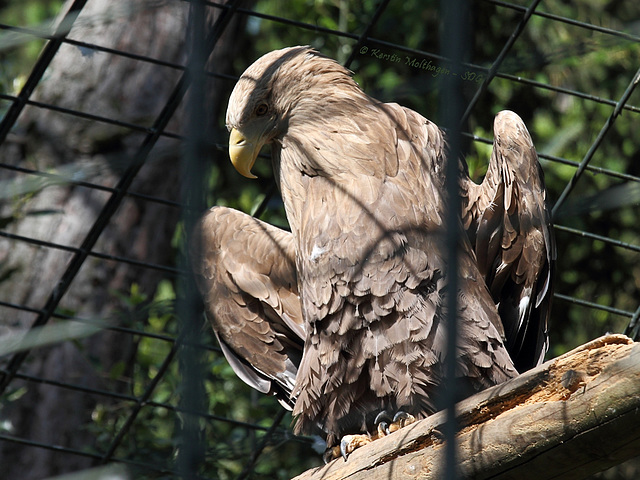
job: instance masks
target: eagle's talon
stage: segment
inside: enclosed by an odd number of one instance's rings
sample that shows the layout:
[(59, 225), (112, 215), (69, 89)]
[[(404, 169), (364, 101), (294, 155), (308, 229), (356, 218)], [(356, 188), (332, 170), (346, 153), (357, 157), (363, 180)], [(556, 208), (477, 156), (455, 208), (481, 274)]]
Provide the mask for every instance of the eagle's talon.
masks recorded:
[(333, 446), (335, 447), (330, 447), (326, 449), (322, 457), (325, 465), (326, 464), (327, 464), (333, 460), (341, 456), (341, 447), (339, 446)]
[(408, 423), (403, 423), (403, 425), (412, 423), (416, 421), (415, 417), (409, 413), (408, 413), (404, 411), (399, 411), (394, 415), (393, 419), (393, 423), (397, 423), (401, 421), (407, 422)]
[(377, 415), (374, 420), (374, 424), (377, 425), (383, 421), (391, 422), (393, 419), (387, 410), (381, 410)]
[(399, 430), (401, 428), (416, 422), (416, 418), (409, 413), (403, 411), (399, 411), (394, 415), (392, 423), (388, 426), (389, 433)]
[(353, 436), (349, 435), (345, 435), (347, 436), (343, 437), (340, 443), (340, 452), (342, 457), (346, 462), (349, 452), (350, 454), (352, 450), (349, 449), (349, 444), (350, 438)]
[(443, 431), (439, 429), (434, 427), (433, 429), (432, 427), (430, 434), (438, 440), (442, 442), (444, 441), (446, 437)]
[(370, 436), (366, 434), (355, 434), (353, 435), (345, 435), (341, 440), (339, 449), (341, 454), (342, 458), (346, 461), (350, 453), (351, 453), (358, 448), (363, 446), (371, 442), (372, 440)]
[(380, 438), (385, 436), (391, 433), (389, 429), (389, 425), (386, 421), (382, 421), (377, 424), (377, 438)]
[(381, 410), (377, 415), (374, 420), (374, 425), (377, 431), (377, 438), (379, 438), (387, 435), (390, 433), (389, 428), (389, 424), (393, 422), (393, 419), (387, 410)]

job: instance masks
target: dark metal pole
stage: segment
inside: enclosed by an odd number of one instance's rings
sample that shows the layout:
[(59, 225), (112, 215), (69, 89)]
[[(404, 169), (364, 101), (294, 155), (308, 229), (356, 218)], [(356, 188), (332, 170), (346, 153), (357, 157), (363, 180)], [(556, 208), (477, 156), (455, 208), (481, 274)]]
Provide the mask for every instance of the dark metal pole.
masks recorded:
[[(187, 73), (191, 81), (186, 107), (186, 141), (181, 171), (182, 185), (181, 199), (184, 206), (182, 216), (185, 233), (186, 244), (179, 260), (180, 270), (190, 270), (189, 264), (188, 241), (199, 214), (204, 208), (204, 193), (203, 174), (206, 170), (206, 148), (207, 142), (204, 129), (206, 124), (205, 99), (205, 74), (206, 52), (205, 25), (205, 6), (203, 0), (192, 0), (189, 23), (189, 57), (187, 67)], [(184, 413), (182, 423), (181, 440), (177, 460), (177, 467), (184, 479), (195, 479), (205, 459), (205, 448), (201, 430), (201, 417), (196, 413), (205, 411), (204, 369), (202, 362), (201, 349), (196, 347), (202, 325), (202, 317), (197, 291), (193, 277), (188, 274), (180, 277), (177, 302), (177, 311), (181, 335), (184, 341), (179, 351), (180, 382), (180, 407)]]
[(457, 394), (456, 379), (458, 288), (458, 251), (460, 228), (460, 197), (458, 191), (458, 160), (461, 154), (462, 136), (459, 122), (464, 113), (464, 102), (462, 94), (461, 66), (464, 59), (464, 53), (468, 43), (468, 24), (466, 20), (469, 6), (465, 0), (443, 0), (440, 4), (442, 19), (440, 37), (442, 57), (450, 61), (451, 75), (443, 76), (444, 80), (441, 85), (441, 96), (440, 113), (442, 125), (447, 131), (449, 150), (446, 168), (446, 191), (447, 209), (446, 224), (447, 266), (448, 272), (446, 305), (448, 314), (447, 319), (447, 340), (445, 366), (445, 378), (446, 422), (444, 428), (445, 444), (445, 480), (453, 480), (458, 478), (456, 437), (457, 427), (455, 405)]

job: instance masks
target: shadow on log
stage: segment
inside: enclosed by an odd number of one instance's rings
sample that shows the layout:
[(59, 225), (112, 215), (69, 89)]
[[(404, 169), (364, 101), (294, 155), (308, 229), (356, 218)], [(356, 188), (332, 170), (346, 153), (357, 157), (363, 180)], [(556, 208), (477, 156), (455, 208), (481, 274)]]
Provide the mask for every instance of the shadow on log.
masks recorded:
[[(608, 335), (588, 343), (521, 375), (517, 378), (479, 393), (457, 404), (459, 473), (461, 477), (479, 479), (580, 479), (636, 456), (640, 451), (640, 343), (634, 343), (624, 335)], [(444, 412), (440, 412), (355, 451), (347, 461), (337, 459), (327, 465), (302, 473), (296, 480), (364, 479), (368, 480), (409, 478), (438, 479), (443, 477), (444, 444), (440, 430), (445, 420)]]

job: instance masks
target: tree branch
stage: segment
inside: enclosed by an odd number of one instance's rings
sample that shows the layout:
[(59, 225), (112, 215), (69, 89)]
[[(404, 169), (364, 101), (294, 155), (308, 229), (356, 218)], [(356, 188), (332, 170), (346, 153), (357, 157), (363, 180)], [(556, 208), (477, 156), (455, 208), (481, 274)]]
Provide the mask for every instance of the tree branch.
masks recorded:
[[(461, 476), (466, 478), (536, 480), (560, 478), (564, 480), (582, 478), (637, 456), (640, 451), (640, 343), (634, 343), (624, 335), (610, 335), (597, 339), (504, 383), (481, 392), (459, 403), (457, 409), (460, 430), (457, 436)], [(444, 451), (440, 429), (444, 422), (444, 412), (440, 412), (353, 452), (346, 462), (340, 459), (302, 474), (295, 480), (365, 479), (370, 480), (402, 478), (442, 479)]]

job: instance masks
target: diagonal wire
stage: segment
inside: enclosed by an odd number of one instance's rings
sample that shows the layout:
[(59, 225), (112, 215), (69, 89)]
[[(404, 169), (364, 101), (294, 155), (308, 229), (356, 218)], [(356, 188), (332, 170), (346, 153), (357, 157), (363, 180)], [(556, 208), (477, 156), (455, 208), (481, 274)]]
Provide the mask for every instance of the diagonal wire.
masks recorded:
[(360, 48), (368, 38), (371, 31), (380, 18), (382, 14), (388, 5), (390, 0), (382, 0), (378, 6), (373, 16), (367, 25), (362, 33), (358, 38), (356, 43), (353, 47), (350, 55), (346, 61), (344, 65), (348, 69), (355, 57)]
[(556, 202), (552, 210), (552, 218), (555, 218), (559, 209), (573, 189), (597, 150), (601, 144), (604, 138), (613, 125), (635, 88), (640, 81), (640, 68), (636, 73), (611, 114), (603, 126), (597, 137), (581, 162), (573, 176)]
[[(5, 94), (0, 94), (0, 99), (14, 102), (14, 105), (27, 105), (49, 110), (87, 120), (94, 122), (104, 123), (122, 127), (134, 131), (138, 131), (147, 134), (151, 132), (151, 127), (147, 127), (120, 120), (97, 115), (55, 105), (28, 99), (21, 99), (19, 94), (17, 97)], [(162, 133), (163, 136), (176, 139), (182, 138), (178, 134), (167, 131)]]
[[(597, 174), (601, 174), (606, 176), (620, 179), (625, 181), (636, 182), (640, 182), (640, 177), (625, 173), (601, 167), (588, 165), (585, 169)], [(572, 166), (577, 168), (579, 166), (579, 162), (570, 160), (550, 154), (546, 154), (542, 152), (538, 152), (538, 157), (555, 163)], [(489, 145), (493, 145), (493, 140), (478, 136), (478, 135), (467, 133), (463, 133), (464, 136), (478, 142)], [(615, 107), (615, 101), (613, 105)]]
[[(596, 174), (601, 174), (610, 177), (626, 181), (636, 182), (640, 182), (640, 177), (626, 173), (613, 170), (597, 166), (588, 165), (585, 169)], [(565, 165), (569, 165), (576, 168), (579, 166), (579, 162), (552, 155), (538, 152), (539, 158)]]
[[(557, 93), (565, 94), (579, 98), (615, 107), (618, 103), (614, 100), (606, 99), (595, 95), (589, 94), (568, 88), (557, 85), (553, 85), (547, 84), (519, 76), (516, 76), (504, 73), (500, 73), (495, 76), (508, 80), (512, 82), (530, 86), (538, 89), (545, 90)], [(623, 108), (631, 112), (640, 113), (640, 108), (632, 105), (624, 105)]]
[(480, 87), (474, 95), (460, 121), (461, 125), (465, 123), (479, 99), (486, 91), (490, 83), (495, 77), (501, 65), (517, 39), (518, 39), (541, 0), (533, 0), (531, 4), (526, 11), (516, 28), (507, 41), (496, 59), (492, 64)]
[(586, 300), (557, 293), (555, 293), (554, 298), (564, 301), (596, 310), (600, 310), (609, 313), (631, 318), (635, 315), (632, 312), (609, 306), (600, 304)]
[[(555, 14), (541, 11), (536, 11), (535, 15), (540, 17), (578, 27), (587, 29), (617, 37), (634, 42), (640, 42), (640, 36), (594, 24), (581, 21)], [(488, 3), (522, 12), (526, 11), (526, 7), (498, 0), (482, 0)]]
[(613, 246), (640, 253), (640, 245), (636, 245), (626, 242), (585, 231), (557, 224), (554, 224), (554, 229), (557, 231), (563, 231), (586, 238), (603, 242)]
[(248, 463), (245, 466), (243, 470), (237, 478), (237, 480), (245, 480), (251, 473), (259, 457), (269, 442), (271, 438), (276, 432), (286, 413), (286, 411), (281, 408), (276, 415), (271, 426), (263, 436), (260, 443), (253, 451)]
[[(58, 454), (64, 454), (89, 458), (99, 461), (101, 458), (99, 454), (84, 450), (56, 445), (49, 442), (45, 442), (22, 438), (4, 433), (0, 433), (0, 440), (2, 440), (29, 447), (34, 447), (52, 451)], [(155, 472), (154, 476), (146, 476), (142, 478), (160, 478), (157, 474), (172, 475), (172, 477), (161, 477), (164, 478), (179, 478), (179, 472), (158, 463), (152, 463), (122, 458), (114, 459), (115, 462), (133, 467), (138, 473), (145, 472)], [(77, 477), (73, 473), (71, 476), (55, 477), (58, 478), (98, 478), (90, 474), (86, 476)], [(128, 478), (128, 477), (99, 475), (99, 478)], [(201, 477), (196, 477), (200, 480), (211, 480)]]
[[(48, 385), (58, 388), (84, 393), (127, 402), (139, 402), (138, 398), (134, 396), (101, 389), (87, 387), (83, 385), (73, 384), (25, 374), (19, 373), (15, 377), (29, 382)], [(205, 411), (198, 411), (196, 412), (190, 412), (198, 415), (206, 420), (220, 422), (250, 430), (268, 432), (273, 427), (266, 427), (262, 425), (247, 422), (209, 413)], [(160, 408), (169, 411), (180, 413), (187, 413), (187, 411), (177, 406), (166, 403), (150, 400), (145, 403), (145, 407)], [(309, 443), (313, 441), (310, 437), (293, 436), (292, 440), (298, 442), (305, 443)], [(283, 427), (278, 433), (283, 433), (286, 431)], [(102, 454), (98, 456), (102, 459)]]
[[(135, 60), (175, 69), (184, 70), (184, 66), (145, 55), (142, 55), (82, 41), (66, 37), (61, 38), (62, 42), (67, 44), (72, 45), (84, 50), (91, 50), (129, 58)], [(0, 30), (4, 30), (10, 32), (20, 34), (26, 37), (31, 37), (49, 40), (55, 40), (57, 35), (50, 35), (40, 30), (32, 28), (26, 27), (9, 25), (4, 23), (0, 23)]]
[[(147, 262), (131, 258), (107, 254), (92, 251), (87, 254), (89, 256), (105, 260), (117, 262), (139, 267), (152, 269), (164, 272), (170, 275), (186, 274), (187, 270), (181, 270), (175, 267)], [(3, 231), (0, 231), (0, 237), (29, 244), (78, 254), (82, 253), (81, 249), (76, 247), (61, 244), (37, 239)]]
[(172, 346), (171, 349), (160, 366), (157, 372), (141, 396), (137, 400), (136, 404), (131, 410), (125, 422), (122, 426), (101, 458), (101, 462), (104, 464), (112, 460), (113, 455), (127, 433), (128, 433), (141, 410), (146, 405), (154, 390), (168, 369), (175, 357), (182, 343), (184, 337), (180, 336)]
[(625, 330), (625, 335), (629, 336), (632, 340), (637, 341), (640, 339), (640, 305), (633, 315), (628, 325)]

